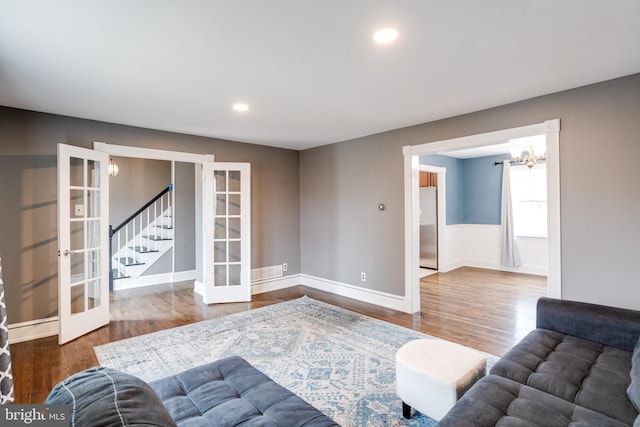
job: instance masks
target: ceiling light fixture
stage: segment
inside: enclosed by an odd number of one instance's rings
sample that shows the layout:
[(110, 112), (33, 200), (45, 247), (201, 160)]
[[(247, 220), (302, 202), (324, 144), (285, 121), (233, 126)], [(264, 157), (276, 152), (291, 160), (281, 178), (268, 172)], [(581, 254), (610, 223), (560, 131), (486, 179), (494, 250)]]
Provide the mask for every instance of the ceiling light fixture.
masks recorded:
[(233, 104), (233, 109), (238, 112), (245, 112), (249, 110), (249, 108), (248, 104), (240, 102)]
[(540, 162), (545, 159), (546, 150), (543, 146), (542, 153), (536, 154), (535, 150), (533, 145), (529, 145), (528, 153), (524, 156), (522, 156), (523, 149), (520, 147), (515, 146), (510, 149), (512, 157), (515, 163), (522, 164), (526, 164), (529, 169), (533, 168), (534, 165)]
[(387, 44), (392, 42), (396, 40), (398, 36), (398, 31), (392, 28), (385, 28), (379, 30), (374, 33), (373, 38), (376, 43), (381, 44)]

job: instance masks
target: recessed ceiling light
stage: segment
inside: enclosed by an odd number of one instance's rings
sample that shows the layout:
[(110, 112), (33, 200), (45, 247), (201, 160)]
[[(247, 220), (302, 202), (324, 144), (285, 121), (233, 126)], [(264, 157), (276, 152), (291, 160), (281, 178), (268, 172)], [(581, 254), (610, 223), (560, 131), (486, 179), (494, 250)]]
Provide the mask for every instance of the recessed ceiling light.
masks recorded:
[(249, 110), (249, 108), (248, 104), (240, 102), (233, 104), (233, 109), (236, 111), (241, 112), (245, 112)]
[(385, 44), (390, 43), (396, 40), (398, 36), (398, 31), (392, 28), (385, 28), (379, 30), (374, 33), (373, 38), (375, 42), (381, 44)]

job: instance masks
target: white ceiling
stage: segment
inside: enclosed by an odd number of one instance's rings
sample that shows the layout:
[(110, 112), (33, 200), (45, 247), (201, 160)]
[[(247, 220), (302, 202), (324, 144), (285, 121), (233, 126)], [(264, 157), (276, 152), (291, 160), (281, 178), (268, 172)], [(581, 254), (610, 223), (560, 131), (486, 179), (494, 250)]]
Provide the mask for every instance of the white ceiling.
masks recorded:
[[(0, 105), (156, 129), (297, 149), (303, 149), (448, 117), (640, 72), (640, 0), (482, 0), (419, 1), (415, 0), (182, 0), (84, 0), (68, 1), (0, 0)], [(371, 38), (376, 29), (392, 26), (400, 32), (395, 44), (379, 46)], [(250, 104), (248, 113), (236, 113), (230, 106), (239, 100)]]

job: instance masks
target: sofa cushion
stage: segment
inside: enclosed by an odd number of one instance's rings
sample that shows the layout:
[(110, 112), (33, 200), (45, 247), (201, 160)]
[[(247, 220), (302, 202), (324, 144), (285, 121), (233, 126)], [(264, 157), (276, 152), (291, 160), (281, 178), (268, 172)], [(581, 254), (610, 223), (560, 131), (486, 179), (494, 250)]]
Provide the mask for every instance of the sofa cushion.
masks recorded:
[(536, 328), (494, 365), (489, 373), (501, 376), (550, 394), (569, 402), (601, 413), (628, 424), (632, 424), (638, 413), (627, 396), (627, 388), (630, 382), (629, 373), (631, 366), (631, 352), (603, 345), (557, 332)]
[(291, 392), (277, 384), (237, 355), (184, 371), (179, 374), (149, 383), (164, 402), (166, 408), (179, 426), (215, 426), (219, 427), (240, 425), (245, 426), (292, 426), (307, 426), (311, 427), (338, 426), (332, 420)]
[(587, 303), (543, 297), (538, 300), (537, 305), (536, 328), (551, 330), (565, 334), (585, 339), (605, 345), (632, 352), (640, 334), (640, 311)]
[(52, 390), (45, 402), (51, 404), (68, 404), (70, 409), (70, 425), (77, 427), (139, 426), (151, 426), (176, 427), (175, 423), (156, 394), (147, 383), (136, 377), (125, 373), (102, 367), (94, 367), (76, 374), (57, 384)]
[(454, 427), (525, 426), (555, 427), (578, 426), (619, 427), (629, 425), (608, 416), (572, 403), (536, 389), (496, 375), (489, 375), (474, 385), (437, 425), (441, 427)]

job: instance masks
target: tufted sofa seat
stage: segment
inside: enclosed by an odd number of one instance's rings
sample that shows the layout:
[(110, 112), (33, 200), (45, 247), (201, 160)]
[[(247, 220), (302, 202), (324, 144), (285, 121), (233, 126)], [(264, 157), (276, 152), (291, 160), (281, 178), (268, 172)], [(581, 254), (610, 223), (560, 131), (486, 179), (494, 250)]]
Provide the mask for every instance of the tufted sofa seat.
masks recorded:
[(161, 379), (150, 384), (162, 401), (165, 407), (178, 426), (276, 426), (307, 426), (312, 427), (337, 426), (334, 422), (296, 395), (277, 384), (240, 357), (233, 356), (203, 366), (190, 369), (179, 374)]
[(637, 407), (640, 402), (640, 347), (637, 343), (640, 335), (640, 312), (590, 304), (541, 298), (537, 307), (537, 328), (524, 338), (495, 364), (487, 377), (476, 383), (440, 422), (439, 426), (622, 426), (640, 425)]
[(535, 330), (498, 362), (491, 371), (492, 374), (501, 376), (529, 386), (557, 397), (563, 400), (600, 413), (628, 424), (632, 424), (638, 413), (627, 396), (626, 390), (630, 381), (629, 373), (631, 369), (631, 352), (600, 344), (549, 330)]
[(149, 384), (134, 376), (104, 367), (91, 368), (73, 375), (57, 384), (47, 397), (46, 404), (69, 404), (70, 425), (77, 427), (152, 426), (165, 427), (184, 427), (201, 426), (230, 427), (234, 426), (253, 427), (340, 427), (336, 423), (296, 395), (273, 381), (239, 356), (230, 356), (153, 382)]

